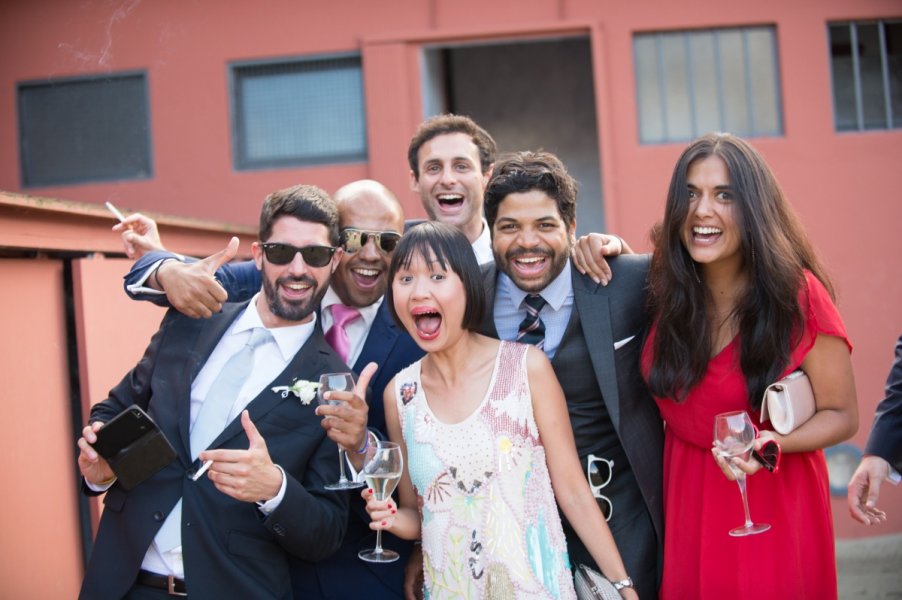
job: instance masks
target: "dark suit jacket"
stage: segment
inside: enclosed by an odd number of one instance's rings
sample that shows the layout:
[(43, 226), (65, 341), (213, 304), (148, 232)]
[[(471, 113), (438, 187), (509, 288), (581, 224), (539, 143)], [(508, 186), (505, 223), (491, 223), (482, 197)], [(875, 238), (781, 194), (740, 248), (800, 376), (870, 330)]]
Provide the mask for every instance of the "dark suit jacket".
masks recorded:
[[(227, 305), (209, 320), (194, 320), (170, 310), (137, 366), (92, 411), (91, 420), (106, 421), (132, 403), (140, 405), (151, 415), (179, 454), (176, 460), (152, 477), (128, 492), (115, 484), (106, 492), (105, 507), (81, 591), (82, 599), (120, 599), (133, 584), (143, 558), (160, 526), (179, 498), (183, 499), (182, 539), (186, 584), (192, 598), (292, 598), (289, 576), (289, 555), (308, 560), (318, 560), (338, 549), (345, 531), (348, 496), (324, 490), (323, 485), (338, 478), (337, 447), (326, 436), (312, 405), (304, 406), (293, 396), (284, 399), (267, 386), (247, 407), (251, 418), (265, 440), (272, 460), (286, 470), (287, 486), (283, 501), (270, 515), (264, 516), (253, 503), (240, 502), (218, 491), (206, 476), (194, 483), (189, 477), (200, 464), (189, 459), (190, 386), (219, 340), (247, 303)], [(343, 363), (317, 329), (271, 386), (288, 384), (294, 379), (317, 380), (320, 373), (342, 369)], [(246, 449), (249, 443), (238, 418), (232, 421), (209, 447)]]
[[(313, 565), (300, 564), (293, 573), (295, 595), (305, 598), (403, 598), (403, 574), (412, 544), (389, 534), (383, 534), (383, 546), (402, 553), (399, 561), (385, 564), (364, 562), (356, 556), (360, 550), (375, 545), (375, 533), (369, 529), (370, 520), (358, 491), (352, 491), (347, 533), (340, 549), (332, 556)], [(380, 365), (370, 384), (371, 391), (368, 426), (385, 433), (385, 415), (382, 397), (384, 389), (397, 372), (420, 358), (424, 354), (407, 332), (399, 328), (392, 318), (387, 304), (383, 302), (379, 309), (353, 369), (358, 373), (371, 361)]]
[(878, 405), (871, 431), (865, 449), (865, 453), (879, 456), (885, 459), (898, 472), (902, 473), (902, 335), (900, 335), (895, 348), (895, 359), (887, 379), (885, 397)]
[[(555, 360), (553, 365), (559, 378), (566, 377), (567, 371), (591, 369), (595, 375), (611, 420), (626, 454), (654, 525), (659, 552), (658, 575), (661, 571), (660, 554), (663, 549), (663, 499), (662, 482), (663, 460), (663, 428), (659, 412), (644, 383), (639, 367), (642, 341), (649, 322), (645, 307), (645, 284), (649, 261), (649, 255), (625, 255), (608, 259), (613, 275), (609, 286), (601, 286), (572, 268), (574, 311), (578, 311), (589, 353), (580, 364), (561, 365)], [(497, 337), (493, 313), (497, 272), (494, 265), (485, 265), (483, 270), (489, 312), (483, 326), (484, 333)], [(616, 350), (613, 344), (635, 336)], [(618, 539), (618, 546), (629, 542), (628, 536)]]
[[(384, 547), (402, 551), (402, 559), (394, 563), (386, 564), (366, 563), (357, 557), (358, 551), (375, 543), (374, 534), (368, 527), (370, 520), (356, 491), (351, 493), (351, 516), (348, 520), (348, 528), (343, 545), (336, 554), (315, 564), (296, 562), (292, 575), (295, 595), (306, 598), (343, 598), (362, 597), (367, 594), (374, 597), (402, 597), (403, 571), (411, 544), (384, 533)], [(383, 392), (390, 380), (403, 368), (421, 358), (424, 354), (407, 332), (399, 328), (392, 318), (387, 304), (383, 302), (370, 329), (359, 356), (352, 368), (357, 374), (370, 362), (375, 362), (380, 366), (370, 383), (368, 424), (386, 438)], [(252, 261), (224, 265), (217, 273), (217, 277), (232, 299), (237, 301), (249, 298), (260, 289), (261, 282), (260, 273)], [(148, 267), (162, 258), (175, 256), (170, 253), (155, 252), (147, 254), (136, 262), (125, 278), (126, 285), (136, 283)], [(147, 296), (128, 293), (135, 299), (143, 299), (166, 305), (166, 298), (162, 295)]]
[(405, 330), (398, 327), (391, 315), (387, 302), (383, 301), (380, 306), (357, 360), (353, 366), (353, 370), (358, 373), (370, 362), (376, 362), (380, 367), (369, 384), (372, 393), (369, 414), (369, 425), (383, 432), (385, 431), (385, 419), (383, 399), (383, 392), (390, 380), (401, 370), (422, 357), (424, 353)]

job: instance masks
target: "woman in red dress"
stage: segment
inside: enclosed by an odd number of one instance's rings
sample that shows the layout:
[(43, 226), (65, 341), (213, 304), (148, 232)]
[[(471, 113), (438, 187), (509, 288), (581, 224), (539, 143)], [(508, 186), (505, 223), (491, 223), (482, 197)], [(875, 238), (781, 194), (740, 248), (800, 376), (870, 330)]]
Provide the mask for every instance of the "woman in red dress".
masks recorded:
[[(763, 158), (747, 142), (728, 134), (709, 134), (693, 142), (682, 154), (672, 176), (663, 223), (656, 228), (649, 290), (655, 320), (643, 349), (643, 372), (665, 420), (664, 490), (666, 527), (662, 599), (829, 599), (837, 596), (834, 542), (826, 465), (822, 449), (853, 436), (858, 420), (849, 344), (827, 277), (798, 220)], [(771, 524), (771, 530), (755, 535), (731, 537), (728, 532), (743, 523), (742, 499), (728, 464), (712, 451), (714, 416), (719, 413), (744, 409), (761, 432), (755, 448), (772, 438), (782, 446), (782, 463), (777, 473), (762, 472), (757, 461), (730, 460), (748, 474), (748, 497), (753, 521)], [(800, 367), (808, 374), (816, 397), (817, 414), (784, 437), (759, 420), (764, 387)]]

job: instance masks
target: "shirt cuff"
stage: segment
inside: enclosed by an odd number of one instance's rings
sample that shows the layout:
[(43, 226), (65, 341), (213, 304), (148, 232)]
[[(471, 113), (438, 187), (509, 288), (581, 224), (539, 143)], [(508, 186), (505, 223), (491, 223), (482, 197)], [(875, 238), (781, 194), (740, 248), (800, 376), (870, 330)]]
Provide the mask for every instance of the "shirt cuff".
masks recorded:
[(276, 496), (269, 500), (264, 502), (259, 501), (256, 503), (259, 509), (263, 514), (268, 516), (270, 514), (277, 508), (283, 499), (287, 488), (287, 477), (282, 467), (277, 464), (275, 466), (278, 468), (282, 476), (282, 480), (280, 489)]
[(85, 479), (84, 480), (85, 485), (91, 490), (95, 492), (105, 492), (116, 482), (117, 478), (114, 477), (106, 482), (103, 482), (99, 484), (95, 484)]
[(155, 289), (144, 285), (144, 284), (160, 267), (163, 263), (169, 260), (177, 260), (180, 262), (185, 262), (184, 256), (175, 254), (172, 256), (167, 256), (153, 263), (145, 269), (143, 275), (134, 283), (126, 285), (126, 290), (130, 293), (134, 294), (161, 295), (165, 295), (165, 291)]
[[(377, 446), (380, 440), (379, 436), (372, 430), (368, 429), (364, 450), (368, 446)], [(359, 472), (354, 467), (354, 466), (348, 457), (349, 456), (346, 452), (345, 456), (347, 465), (350, 475), (349, 479), (352, 481), (359, 481)], [(363, 454), (363, 452), (357, 452), (357, 454)]]

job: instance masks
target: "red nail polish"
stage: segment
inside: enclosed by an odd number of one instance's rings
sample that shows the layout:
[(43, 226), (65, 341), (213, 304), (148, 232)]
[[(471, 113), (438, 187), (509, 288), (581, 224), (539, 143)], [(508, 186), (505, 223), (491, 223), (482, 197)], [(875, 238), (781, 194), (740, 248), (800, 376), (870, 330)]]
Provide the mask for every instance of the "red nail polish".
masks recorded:
[(396, 512), (396, 511), (393, 507), (391, 510), (392, 515), (393, 514), (397, 513)]
[(386, 526), (387, 522), (386, 521), (382, 521), (381, 524), (382, 526)]

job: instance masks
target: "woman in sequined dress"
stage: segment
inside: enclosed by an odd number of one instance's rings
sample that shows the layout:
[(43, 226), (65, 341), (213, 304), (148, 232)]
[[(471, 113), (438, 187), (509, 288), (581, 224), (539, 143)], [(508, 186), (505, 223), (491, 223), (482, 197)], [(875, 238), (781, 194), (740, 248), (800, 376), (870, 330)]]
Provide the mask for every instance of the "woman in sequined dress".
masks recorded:
[[(387, 387), (384, 399), (389, 436), (402, 445), (406, 468), (398, 488), (398, 501), (377, 502), (365, 491), (374, 529), (385, 529), (405, 539), (422, 539), (426, 598), (575, 598), (574, 588), (558, 508), (564, 513), (608, 579), (627, 584), (627, 574), (609, 529), (587, 483), (578, 460), (563, 394), (546, 355), (532, 346), (495, 340), (476, 333), (485, 312), (485, 298), (480, 271), (467, 239), (455, 228), (429, 221), (409, 230), (395, 250), (390, 271), (390, 289), (386, 297), (396, 317), (428, 355), (400, 372)], [(633, 589), (625, 586), (620, 593), (626, 598), (637, 598)]]

